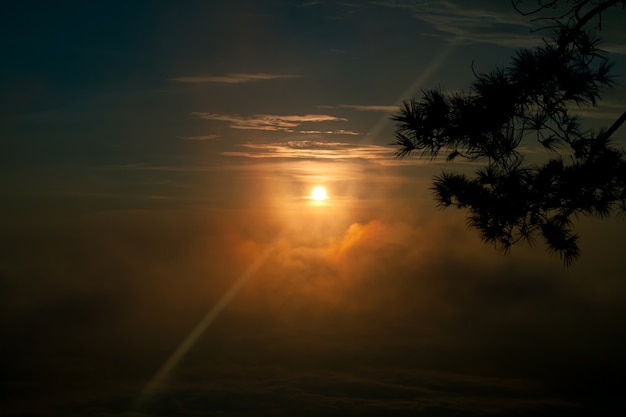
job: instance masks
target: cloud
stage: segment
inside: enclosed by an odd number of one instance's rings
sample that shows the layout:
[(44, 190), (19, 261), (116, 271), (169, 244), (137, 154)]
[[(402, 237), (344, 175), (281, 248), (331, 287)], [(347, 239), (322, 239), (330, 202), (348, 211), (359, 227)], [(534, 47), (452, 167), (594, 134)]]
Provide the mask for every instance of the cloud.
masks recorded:
[(508, 1), (497, 5), (493, 2), (480, 1), (470, 3), (453, 0), (437, 1), (425, 1), (397, 0), (392, 2), (376, 2), (378, 6), (402, 8), (410, 10), (414, 13), (415, 17), (433, 26), (438, 30), (459, 40), (489, 43), (507, 46), (526, 46), (536, 43), (539, 35), (530, 33), (530, 25), (528, 19), (515, 12)]
[(393, 112), (398, 110), (398, 105), (349, 105), (343, 104), (338, 107), (344, 108), (348, 108), (353, 109), (359, 111), (372, 111), (389, 112)]
[(265, 80), (286, 79), (301, 77), (298, 75), (288, 74), (246, 73), (230, 73), (232, 74), (220, 75), (190, 76), (174, 77), (169, 80), (184, 83), (202, 84), (207, 83), (221, 83), (234, 84)]
[[(457, 216), (428, 209), (421, 196), (407, 209), (391, 201), (384, 206), (392, 221), (376, 209), (363, 220), (353, 220), (354, 214), (336, 224), (339, 212), (294, 210), (295, 223), (283, 234), (289, 211), (262, 211), (257, 203), (254, 210), (213, 210), (100, 212), (64, 223), (12, 225), (4, 248), (8, 259), (3, 289), (7, 300), (0, 323), (6, 345), (5, 365), (8, 414), (33, 415), (77, 414), (89, 416), (122, 415), (143, 385), (185, 335), (251, 263), (272, 244), (277, 248), (208, 330), (146, 410), (130, 410), (123, 415), (192, 415), (210, 409), (217, 415), (341, 415), (468, 415), (581, 415), (597, 406), (606, 410), (622, 404), (619, 378), (624, 368), (624, 301), (623, 262), (618, 244), (596, 247), (607, 258), (593, 257), (572, 271), (516, 251), (505, 258), (480, 243)], [(622, 235), (623, 228), (590, 226), (590, 232), (601, 241)], [(299, 144), (294, 147), (342, 147), (334, 144)], [(420, 193), (414, 186), (406, 194)]]
[(334, 160), (361, 159), (387, 161), (392, 160), (391, 156), (394, 150), (393, 147), (368, 144), (362, 144), (346, 142), (334, 142), (301, 140), (299, 141), (278, 142), (270, 143), (248, 143), (241, 145), (247, 151), (229, 152), (223, 152), (224, 155), (245, 157), (252, 158), (275, 158), (298, 159), (323, 159)]
[(305, 3), (304, 3), (299, 6), (302, 7), (308, 7), (320, 5), (325, 3), (322, 1), (310, 1)]
[(213, 120), (230, 122), (230, 128), (241, 129), (294, 132), (294, 129), (304, 123), (334, 122), (339, 121), (345, 122), (348, 119), (322, 114), (292, 115), (272, 115), (260, 114), (247, 116), (236, 114), (223, 114), (199, 112), (193, 112), (192, 114), (200, 118), (208, 120)]
[(626, 106), (626, 101), (622, 98), (626, 92), (626, 89), (618, 87), (611, 93), (611, 97), (602, 99), (597, 106), (581, 108), (573, 106), (569, 109), (574, 113), (581, 117), (594, 120), (609, 121), (615, 121), (622, 115), (624, 107)]
[[(278, 367), (260, 371), (256, 368), (249, 371), (230, 369), (210, 379), (200, 372), (189, 369), (185, 375), (157, 401), (161, 404), (173, 403), (186, 406), (175, 415), (192, 415), (210, 408), (215, 415), (258, 415), (260, 410), (272, 410), (271, 415), (279, 416), (296, 415), (357, 415), (369, 417), (382, 415), (389, 416), (424, 415), (450, 416), (469, 415), (500, 415), (559, 410), (571, 411), (572, 405), (549, 397), (541, 393), (527, 393), (533, 382), (500, 378), (490, 380), (472, 375), (460, 375), (442, 372), (436, 373), (410, 369), (404, 370), (393, 369), (352, 371), (300, 370), (290, 373)], [(495, 392), (489, 396), (483, 392)]]
[[(498, 2), (483, 0), (470, 2), (458, 0), (431, 1), (425, 0), (395, 0), (391, 1), (377, 1), (371, 2), (378, 6), (400, 8), (412, 11), (415, 17), (433, 26), (444, 34), (454, 37), (458, 41), (487, 43), (510, 47), (525, 47), (534, 46), (541, 43), (541, 35), (545, 36), (547, 32), (532, 30), (550, 25), (544, 20), (532, 21), (540, 15), (530, 16), (523, 16), (512, 7), (510, 2)], [(602, 36), (606, 36), (607, 42), (604, 47), (609, 52), (622, 54), (626, 53), (624, 32), (620, 30), (621, 14), (608, 12), (602, 15), (603, 25)], [(565, 9), (548, 8), (540, 17), (544, 18), (557, 16)], [(522, 2), (520, 9), (527, 11), (537, 6), (531, 2)]]
[(184, 140), (198, 141), (211, 140), (216, 139), (220, 137), (219, 135), (209, 134), (211, 135), (193, 136), (181, 136), (177, 137), (177, 139)]
[(298, 131), (298, 133), (307, 134), (322, 134), (343, 135), (359, 135), (362, 133), (356, 131), (346, 130), (341, 129), (339, 130), (328, 130), (324, 131), (316, 130), (302, 130)]
[[(238, 146), (246, 149), (237, 151), (225, 151), (221, 155), (259, 159), (273, 158), (272, 159), (296, 160), (337, 161), (366, 161), (386, 166), (402, 166), (406, 167), (431, 165), (436, 166), (446, 163), (445, 160), (435, 161), (425, 161), (420, 159), (410, 158), (398, 159), (394, 157), (395, 147), (388, 145), (382, 145), (336, 141), (297, 140), (297, 141), (262, 143), (245, 143)], [(458, 162), (457, 167), (470, 166), (474, 162)], [(332, 132), (319, 132), (325, 134)], [(351, 135), (353, 133), (342, 133)]]

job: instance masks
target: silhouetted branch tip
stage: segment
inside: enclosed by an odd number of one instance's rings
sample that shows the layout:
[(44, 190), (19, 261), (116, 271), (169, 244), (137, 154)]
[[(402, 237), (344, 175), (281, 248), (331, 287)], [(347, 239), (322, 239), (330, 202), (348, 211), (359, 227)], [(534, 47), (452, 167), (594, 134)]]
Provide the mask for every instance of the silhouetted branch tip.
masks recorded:
[[(572, 113), (572, 109), (597, 106), (602, 91), (615, 85), (610, 74), (611, 64), (593, 32), (601, 29), (603, 13), (620, 3), (624, 9), (626, 0), (561, 0), (528, 2), (513, 0), (512, 5), (523, 16), (534, 16), (533, 22), (546, 22), (542, 29), (553, 32), (540, 46), (518, 50), (509, 65), (486, 73), (476, 73), (473, 61), (470, 68), (476, 79), (468, 91), (448, 93), (440, 89), (422, 91), (422, 98), (406, 100), (392, 118), (397, 124), (395, 158), (403, 158), (417, 151), (420, 157), (438, 158), (440, 149), (449, 150), (445, 159), (449, 162), (462, 158), (485, 164), (472, 175), (444, 173), (434, 178), (431, 190), (439, 206), (443, 208), (453, 206), (467, 211), (469, 227), (477, 230), (483, 240), (506, 253), (518, 242), (535, 243), (539, 235), (550, 251), (558, 253), (567, 267), (579, 257), (578, 236), (573, 232), (572, 219), (586, 214), (605, 218), (616, 212), (622, 218), (626, 212), (626, 151), (615, 148), (610, 139), (626, 120), (626, 111), (609, 127), (596, 133), (583, 127), (580, 117)], [(549, 158), (543, 165), (526, 163), (520, 144), (533, 137), (551, 154), (566, 152), (568, 157)], [(565, 12), (556, 14), (561, 5), (567, 5)], [(598, 24), (589, 29), (594, 20)]]

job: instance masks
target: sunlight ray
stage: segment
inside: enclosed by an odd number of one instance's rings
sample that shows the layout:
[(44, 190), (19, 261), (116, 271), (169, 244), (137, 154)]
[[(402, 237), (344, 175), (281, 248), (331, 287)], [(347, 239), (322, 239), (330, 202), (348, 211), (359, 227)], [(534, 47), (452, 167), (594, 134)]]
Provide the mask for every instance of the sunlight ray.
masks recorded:
[(267, 259), (273, 251), (276, 245), (272, 244), (245, 270), (226, 292), (208, 312), (164, 363), (145, 387), (140, 395), (134, 404), (133, 410), (140, 410), (152, 397), (174, 369), (187, 353), (215, 320), (243, 286)]
[[(448, 58), (461, 43), (457, 40), (453, 40), (446, 45), (439, 53), (415, 79), (399, 96), (395, 103), (398, 105), (404, 100), (415, 95), (434, 74), (441, 68)], [(388, 114), (381, 117), (371, 130), (364, 136), (365, 140), (361, 142), (369, 143), (373, 142), (391, 121)]]

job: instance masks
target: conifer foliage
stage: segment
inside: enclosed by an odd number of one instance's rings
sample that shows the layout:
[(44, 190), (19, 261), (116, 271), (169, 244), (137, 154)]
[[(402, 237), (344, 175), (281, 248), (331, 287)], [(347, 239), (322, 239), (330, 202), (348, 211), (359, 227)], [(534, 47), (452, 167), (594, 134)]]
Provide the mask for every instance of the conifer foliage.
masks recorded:
[[(397, 122), (395, 155), (400, 159), (416, 152), (420, 157), (434, 159), (444, 155), (449, 162), (461, 158), (484, 163), (473, 175), (444, 172), (435, 178), (432, 189), (440, 206), (467, 209), (469, 225), (478, 230), (483, 240), (506, 252), (517, 242), (524, 241), (533, 244), (538, 237), (569, 266), (579, 255), (578, 236), (573, 229), (573, 220), (580, 215), (609, 216), (615, 212), (626, 213), (626, 153), (612, 142), (613, 136), (626, 119), (626, 111), (606, 129), (597, 132), (585, 128), (575, 109), (597, 106), (602, 91), (612, 87), (611, 64), (597, 37), (602, 28), (602, 15), (612, 8), (624, 8), (626, 0), (513, 1), (513, 6), (519, 13), (532, 17), (545, 33), (542, 45), (518, 50), (508, 66), (485, 73), (475, 73), (475, 80), (467, 91), (450, 93), (440, 90), (424, 91), (421, 98), (406, 100), (392, 119)], [(544, 163), (529, 163), (519, 145), (537, 140), (548, 153)]]

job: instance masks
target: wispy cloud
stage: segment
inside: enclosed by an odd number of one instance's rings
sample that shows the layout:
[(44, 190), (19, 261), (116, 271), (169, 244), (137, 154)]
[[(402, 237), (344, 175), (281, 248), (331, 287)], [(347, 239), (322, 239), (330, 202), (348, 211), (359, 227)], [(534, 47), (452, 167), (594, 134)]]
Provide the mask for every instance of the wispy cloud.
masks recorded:
[(177, 139), (181, 140), (202, 141), (207, 140), (211, 140), (219, 138), (219, 135), (209, 134), (211, 135), (193, 136), (178, 136)]
[(618, 119), (623, 114), (617, 111), (607, 111), (592, 107), (585, 109), (576, 109), (572, 112), (581, 117), (601, 121), (614, 121)]
[(398, 110), (399, 105), (369, 105), (347, 104), (340, 104), (338, 105), (318, 105), (317, 108), (324, 109), (332, 109), (343, 108), (352, 109), (358, 111), (369, 111), (388, 112), (392, 112)]
[(324, 3), (325, 2), (319, 1), (310, 1), (305, 3), (304, 3), (299, 6), (302, 7), (308, 7), (320, 5)]
[(353, 109), (359, 111), (368, 111), (389, 112), (398, 111), (398, 105), (358, 105), (346, 104), (342, 104), (338, 107)]
[(615, 121), (621, 116), (626, 106), (626, 100), (623, 99), (626, 88), (617, 88), (611, 98), (606, 98), (600, 101), (598, 106), (582, 108), (572, 106), (571, 111), (581, 117), (594, 120), (603, 121)]
[(316, 141), (302, 140), (300, 141), (277, 142), (271, 143), (249, 143), (240, 145), (246, 150), (233, 152), (224, 152), (224, 155), (254, 158), (274, 158), (297, 159), (314, 159), (339, 160), (358, 159), (388, 161), (393, 160), (391, 157), (394, 149), (392, 147), (376, 145), (333, 141)]
[(250, 115), (246, 116), (237, 114), (221, 114), (213, 113), (195, 112), (191, 114), (203, 119), (223, 121), (230, 122), (230, 127), (237, 129), (247, 129), (271, 131), (278, 131), (295, 132), (294, 128), (298, 127), (304, 123), (329, 122), (340, 121), (344, 122), (348, 119), (322, 114), (292, 115), (268, 115), (264, 114)]
[(489, 43), (517, 47), (535, 44), (539, 35), (530, 31), (530, 23), (528, 19), (518, 14), (508, 2), (497, 3), (492, 1), (484, 1), (466, 2), (455, 0), (429, 1), (396, 0), (392, 2), (374, 2), (380, 6), (402, 8), (410, 10), (414, 13), (415, 17), (433, 26), (445, 35), (453, 37), (458, 41)]
[(356, 131), (339, 129), (341, 130), (328, 130), (324, 131), (318, 130), (302, 130), (298, 131), (298, 133), (307, 134), (323, 134), (344, 135), (360, 135), (361, 133)]
[[(385, 1), (375, 0), (370, 3), (382, 7), (389, 7), (400, 8), (412, 11), (415, 17), (433, 26), (440, 31), (442, 36), (451, 36), (458, 41), (487, 43), (511, 47), (529, 47), (541, 43), (540, 37), (545, 35), (549, 32), (541, 31), (537, 32), (536, 29), (550, 25), (543, 22), (533, 21), (531, 17), (521, 15), (511, 6), (510, 2), (496, 2), (489, 0), (478, 0), (470, 2), (459, 0), (443, 0), (439, 1), (417, 0), (401, 0)], [(626, 37), (621, 29), (620, 20), (622, 16), (618, 13), (607, 12), (602, 16), (603, 24), (602, 38), (608, 40), (603, 47), (609, 52), (622, 54), (626, 53), (625, 42)], [(549, 8), (541, 17), (548, 17), (557, 16), (565, 10), (562, 6), (560, 9)], [(530, 2), (520, 5), (523, 10), (532, 9), (535, 5)]]
[(250, 82), (255, 81), (283, 79), (296, 78), (300, 75), (286, 74), (251, 73), (229, 73), (231, 74), (219, 75), (184, 76), (171, 78), (172, 81), (197, 84), (210, 83), (224, 83), (233, 84)]

